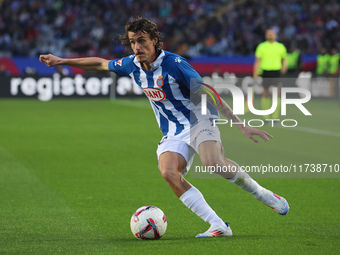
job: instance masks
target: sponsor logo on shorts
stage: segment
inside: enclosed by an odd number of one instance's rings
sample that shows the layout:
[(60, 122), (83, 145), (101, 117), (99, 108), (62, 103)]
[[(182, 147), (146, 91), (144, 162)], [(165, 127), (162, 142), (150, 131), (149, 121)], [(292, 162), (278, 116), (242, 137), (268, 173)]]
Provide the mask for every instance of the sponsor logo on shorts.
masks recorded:
[(214, 136), (214, 131), (210, 129), (203, 129), (199, 131), (197, 135), (196, 135), (194, 139), (195, 139), (201, 135), (202, 133), (206, 133), (206, 135), (213, 136), (214, 138), (215, 134)]
[(160, 89), (156, 88), (144, 88), (143, 90), (145, 94), (150, 100), (158, 102), (163, 100), (167, 97), (166, 96), (165, 92)]

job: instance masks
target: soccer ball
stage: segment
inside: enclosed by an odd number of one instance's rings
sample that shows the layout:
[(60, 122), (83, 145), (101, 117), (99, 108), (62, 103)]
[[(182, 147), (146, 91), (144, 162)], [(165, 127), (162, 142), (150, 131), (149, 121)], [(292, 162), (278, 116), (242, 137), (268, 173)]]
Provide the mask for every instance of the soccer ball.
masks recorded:
[(160, 239), (164, 234), (167, 228), (167, 220), (165, 215), (162, 210), (154, 206), (143, 206), (136, 210), (132, 216), (130, 223), (131, 230), (134, 236), (138, 239)]

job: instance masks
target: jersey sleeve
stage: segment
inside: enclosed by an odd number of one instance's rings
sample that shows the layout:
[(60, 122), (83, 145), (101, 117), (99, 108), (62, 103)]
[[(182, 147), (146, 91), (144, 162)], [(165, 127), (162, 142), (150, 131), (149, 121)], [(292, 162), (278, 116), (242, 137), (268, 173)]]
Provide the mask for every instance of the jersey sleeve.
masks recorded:
[(282, 43), (282, 58), (287, 58), (287, 52), (286, 48)]
[(108, 65), (109, 70), (116, 73), (117, 75), (122, 76), (128, 76), (131, 71), (131, 58), (129, 57), (119, 59), (111, 60)]
[(175, 77), (177, 81), (179, 84), (184, 86), (191, 90), (195, 94), (202, 86), (204, 82), (200, 75), (196, 72), (196, 71), (185, 59), (181, 57), (177, 57), (175, 60), (174, 67)]
[(257, 58), (261, 58), (262, 56), (262, 44), (259, 44), (256, 49), (255, 54), (255, 55)]

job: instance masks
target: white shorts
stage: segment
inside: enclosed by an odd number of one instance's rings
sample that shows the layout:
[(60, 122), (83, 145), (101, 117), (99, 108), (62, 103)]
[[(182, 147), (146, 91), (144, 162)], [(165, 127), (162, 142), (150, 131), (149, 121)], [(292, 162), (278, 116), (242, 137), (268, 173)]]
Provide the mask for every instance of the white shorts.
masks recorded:
[(187, 163), (186, 169), (184, 170), (183, 175), (184, 176), (186, 175), (190, 168), (194, 159), (195, 154), (198, 153), (198, 148), (201, 143), (207, 141), (218, 141), (221, 145), (223, 150), (220, 133), (218, 127), (214, 127), (210, 119), (205, 119), (195, 124), (191, 129), (185, 130), (178, 135), (174, 136), (164, 136), (158, 145), (157, 152), (158, 161), (160, 156), (163, 152), (175, 152), (181, 154), (185, 159)]

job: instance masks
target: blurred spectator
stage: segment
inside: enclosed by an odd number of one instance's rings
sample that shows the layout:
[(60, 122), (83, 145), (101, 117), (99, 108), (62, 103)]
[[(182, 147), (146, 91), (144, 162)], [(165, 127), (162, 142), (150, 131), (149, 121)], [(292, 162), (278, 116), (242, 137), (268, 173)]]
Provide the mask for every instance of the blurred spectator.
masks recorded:
[(159, 25), (159, 29), (165, 36), (164, 48), (189, 57), (194, 57), (200, 55), (212, 55), (253, 54), (257, 45), (264, 40), (263, 35), (267, 27), (272, 27), (278, 35), (278, 40), (284, 44), (292, 43), (304, 53), (311, 53), (316, 54), (321, 46), (340, 50), (340, 2), (336, 0), (312, 0), (308, 1), (298, 0), (279, 1), (275, 0), (178, 0), (149, 1), (133, 0), (95, 0), (0, 0), (0, 56), (36, 56), (42, 53), (53, 52), (60, 56), (63, 52), (65, 57), (84, 55), (97, 55), (109, 57), (120, 57), (126, 54), (117, 39), (117, 35), (123, 33), (122, 27), (129, 18), (138, 15), (151, 19)]
[(329, 57), (328, 69), (329, 77), (328, 81), (330, 85), (330, 96), (334, 96), (335, 94), (335, 89), (339, 83), (339, 79), (338, 75), (339, 73), (340, 55), (335, 48), (332, 48)]
[(29, 67), (26, 67), (24, 71), (25, 73), (25, 75), (34, 77), (35, 76), (37, 75), (36, 69), (32, 67), (27, 66)]
[(328, 74), (328, 68), (330, 55), (327, 52), (326, 48), (322, 47), (320, 50), (320, 52), (317, 56), (317, 61), (316, 74), (319, 75), (324, 75)]
[(286, 56), (287, 62), (287, 70), (288, 74), (295, 76), (302, 70), (303, 63), (302, 63), (300, 50), (298, 49), (293, 45), (288, 48), (287, 57)]
[(61, 65), (57, 65), (59, 66), (56, 66), (55, 73), (56, 73), (63, 77), (64, 76), (69, 76), (70, 74), (69, 70)]
[(0, 64), (0, 77), (9, 76), (10, 76), (10, 73), (7, 69), (6, 65), (4, 64)]
[(337, 75), (339, 73), (340, 55), (334, 47), (332, 50), (331, 48), (331, 53), (329, 57), (329, 63), (328, 70), (329, 74), (333, 75)]

